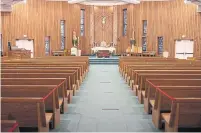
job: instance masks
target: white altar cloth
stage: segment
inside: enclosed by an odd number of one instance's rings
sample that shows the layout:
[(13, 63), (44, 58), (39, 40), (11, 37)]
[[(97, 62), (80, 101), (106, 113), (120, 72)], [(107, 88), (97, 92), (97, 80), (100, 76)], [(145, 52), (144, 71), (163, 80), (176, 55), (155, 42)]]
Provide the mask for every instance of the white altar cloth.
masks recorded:
[(112, 53), (115, 53), (116, 52), (116, 48), (114, 47), (94, 47), (90, 49), (94, 52), (93, 53), (99, 52), (97, 51), (101, 50), (109, 50), (111, 54)]

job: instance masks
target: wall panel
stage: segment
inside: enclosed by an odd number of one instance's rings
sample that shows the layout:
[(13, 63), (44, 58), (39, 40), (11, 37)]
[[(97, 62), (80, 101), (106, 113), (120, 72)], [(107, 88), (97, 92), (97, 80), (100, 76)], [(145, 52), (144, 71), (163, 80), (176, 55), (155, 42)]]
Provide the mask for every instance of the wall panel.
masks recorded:
[[(113, 7), (105, 7), (95, 6), (94, 9), (94, 24), (95, 28), (94, 26), (95, 37), (94, 41), (98, 42), (99, 43), (103, 41), (106, 41), (104, 42), (109, 43), (113, 41)], [(106, 19), (105, 24), (102, 23), (103, 16), (107, 18)]]
[[(35, 49), (35, 55), (38, 56), (44, 56), (45, 54), (45, 49), (44, 45), (45, 41), (45, 36), (50, 36), (50, 50), (60, 50), (61, 43), (60, 30), (60, 20), (64, 20), (67, 22), (65, 23), (66, 29), (66, 48), (69, 49), (72, 47), (72, 32), (74, 28), (77, 33), (77, 35), (79, 35), (80, 29), (80, 6), (76, 4), (70, 5), (66, 2), (53, 2), (41, 0), (27, 0), (27, 4), (21, 3), (17, 4), (13, 6), (13, 10), (12, 13), (2, 13), (2, 18), (3, 24), (2, 22), (3, 32), (3, 38), (4, 42), (3, 43), (5, 48), (7, 48), (7, 42), (11, 40), (13, 46), (14, 44), (15, 46), (15, 39), (18, 38), (22, 38), (24, 34), (29, 36), (27, 38), (34, 39)], [(75, 15), (70, 15), (73, 14)]]
[[(69, 49), (72, 47), (72, 31), (75, 30), (80, 37), (80, 9), (85, 9), (85, 35), (80, 38), (80, 48), (85, 54), (89, 54), (91, 45), (95, 41), (100, 42), (104, 40), (108, 43), (117, 40), (117, 53), (125, 52), (127, 47), (129, 46), (129, 41), (132, 36), (133, 30), (135, 31), (135, 38), (138, 46), (142, 46), (142, 20), (147, 20), (148, 24), (147, 43), (147, 50), (150, 51), (152, 50), (157, 52), (157, 36), (163, 36), (164, 40), (164, 50), (169, 51), (171, 56), (174, 56), (174, 43), (175, 39), (181, 39), (183, 34), (189, 39), (194, 39), (195, 43), (195, 56), (201, 56), (201, 14), (196, 12), (196, 6), (192, 4), (184, 4), (183, 0), (178, 0), (166, 2), (142, 2), (136, 5), (131, 4), (111, 7), (100, 7), (86, 6), (78, 4), (69, 4), (66, 2), (53, 2), (42, 0), (27, 0), (27, 4), (21, 3), (14, 5), (12, 13), (1, 13), (2, 32), (4, 51), (7, 51), (7, 45), (8, 41), (11, 41), (12, 45), (15, 45), (15, 39), (24, 37), (22, 36), (27, 34), (30, 39), (34, 39), (35, 47), (35, 56), (45, 56), (45, 36), (50, 36), (50, 50), (59, 50), (61, 41), (60, 32), (60, 20), (66, 20), (66, 48)], [(123, 27), (123, 9), (127, 8), (128, 16), (127, 35), (122, 37)], [(106, 15), (106, 23), (103, 27), (102, 20), (102, 16)]]
[(118, 6), (118, 10), (120, 14), (118, 17), (119, 24), (118, 22), (118, 35), (122, 35), (122, 12), (123, 8), (128, 8), (128, 31), (127, 40), (126, 37), (120, 37), (120, 44), (124, 46), (118, 46), (119, 50), (117, 51), (120, 53), (125, 52), (128, 45), (127, 43), (132, 35), (131, 29), (133, 24), (136, 35), (135, 33), (135, 38), (138, 46), (142, 46), (142, 20), (148, 20), (147, 46), (147, 50), (150, 51), (152, 50), (157, 52), (157, 36), (164, 36), (164, 50), (168, 51), (173, 58), (174, 54), (174, 39), (181, 39), (183, 34), (188, 39), (194, 39), (195, 43), (195, 56), (201, 56), (200, 46), (201, 48), (201, 14), (196, 12), (196, 5), (190, 4), (184, 4), (183, 0), (174, 0), (176, 1), (162, 2), (142, 2), (137, 5), (126, 5), (128, 7)]

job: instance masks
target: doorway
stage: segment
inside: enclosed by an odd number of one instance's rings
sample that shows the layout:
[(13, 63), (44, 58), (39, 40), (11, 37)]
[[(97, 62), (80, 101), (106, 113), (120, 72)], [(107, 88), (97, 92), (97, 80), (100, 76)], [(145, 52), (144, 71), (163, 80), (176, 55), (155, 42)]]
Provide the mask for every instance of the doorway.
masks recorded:
[(17, 38), (16, 42), (16, 46), (18, 46), (18, 48), (23, 48), (27, 50), (30, 50), (31, 52), (31, 58), (35, 57), (34, 56), (33, 52), (34, 54), (34, 41), (31, 39), (22, 39), (18, 40)]
[(175, 58), (182, 59), (187, 59), (189, 57), (193, 57), (194, 47), (194, 41), (192, 40), (176, 40), (175, 45)]

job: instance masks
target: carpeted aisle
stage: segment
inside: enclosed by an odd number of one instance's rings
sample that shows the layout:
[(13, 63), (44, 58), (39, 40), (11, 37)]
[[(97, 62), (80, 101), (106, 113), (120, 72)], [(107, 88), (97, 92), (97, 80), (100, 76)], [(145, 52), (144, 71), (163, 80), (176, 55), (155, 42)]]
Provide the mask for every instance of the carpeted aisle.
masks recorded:
[(152, 123), (151, 116), (144, 113), (143, 108), (143, 103), (141, 106), (138, 102), (137, 97), (133, 96), (133, 95), (128, 86), (120, 75), (118, 69), (118, 65), (91, 65), (89, 70), (90, 70), (77, 95), (73, 97), (73, 103), (69, 105), (68, 113), (67, 112), (61, 116), (61, 122), (60, 126), (51, 131), (58, 132), (56, 131), (63, 132), (154, 132), (158, 131)]

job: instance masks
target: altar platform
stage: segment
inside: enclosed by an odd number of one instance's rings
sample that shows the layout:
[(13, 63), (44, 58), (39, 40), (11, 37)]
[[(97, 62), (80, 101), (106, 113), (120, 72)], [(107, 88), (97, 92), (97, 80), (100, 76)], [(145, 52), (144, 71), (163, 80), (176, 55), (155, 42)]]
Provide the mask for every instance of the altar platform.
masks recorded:
[(110, 58), (98, 58), (95, 56), (89, 56), (89, 60), (90, 64), (95, 65), (101, 64), (105, 64), (110, 65), (110, 64), (114, 65), (118, 65), (119, 61), (119, 57), (117, 56), (110, 56)]

